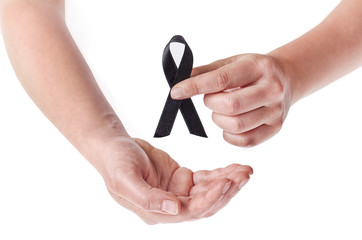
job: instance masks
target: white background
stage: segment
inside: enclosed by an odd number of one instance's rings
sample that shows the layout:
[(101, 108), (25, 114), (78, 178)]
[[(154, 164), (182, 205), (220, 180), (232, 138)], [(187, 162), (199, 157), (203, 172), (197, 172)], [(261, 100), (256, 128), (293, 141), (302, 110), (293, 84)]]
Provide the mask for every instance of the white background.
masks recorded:
[(281, 132), (262, 145), (249, 149), (243, 149), (232, 146), (223, 141), (221, 132), (211, 120), (211, 113), (203, 104), (201, 96), (192, 98), (210, 138), (204, 139), (189, 135), (183, 119), (178, 115), (171, 137), (159, 139), (152, 138), (169, 89), (163, 74), (161, 62), (163, 48), (173, 35), (180, 34), (185, 37), (194, 53), (194, 66), (205, 64), (218, 59), (245, 52), (266, 53), (294, 39), (318, 24), (340, 1), (293, 0), (205, 1), (110, 1), (73, 0), (67, 2), (67, 19), (70, 30), (93, 71), (104, 93), (123, 121), (128, 131), (132, 136), (141, 138), (166, 151), (183, 166), (196, 170), (222, 167), (234, 162), (251, 165), (255, 172), (247, 186), (222, 210), (213, 217), (195, 222), (177, 224), (149, 226), (144, 224), (137, 216), (116, 204), (108, 194), (101, 177), (40, 112), (30, 100), (18, 82), (7, 58), (4, 46), (0, 44), (0, 239), (217, 239), (362, 239), (362, 198), (361, 191), (362, 177), (361, 114), (362, 93), (362, 71), (358, 70), (297, 103), (291, 109)]

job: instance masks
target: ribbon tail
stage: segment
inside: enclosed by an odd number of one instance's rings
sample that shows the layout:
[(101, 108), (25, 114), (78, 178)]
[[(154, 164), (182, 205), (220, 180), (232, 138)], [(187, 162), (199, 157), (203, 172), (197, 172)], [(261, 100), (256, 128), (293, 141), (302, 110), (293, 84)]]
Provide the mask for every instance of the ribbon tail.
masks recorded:
[(182, 101), (180, 105), (180, 110), (187, 126), (190, 133), (198, 136), (207, 138), (207, 136), (201, 121), (196, 110), (194, 105), (191, 99), (186, 99)]
[(171, 98), (170, 94), (169, 94), (162, 112), (154, 137), (164, 137), (170, 135), (172, 129), (177, 115), (178, 110), (182, 101), (180, 100), (175, 100)]

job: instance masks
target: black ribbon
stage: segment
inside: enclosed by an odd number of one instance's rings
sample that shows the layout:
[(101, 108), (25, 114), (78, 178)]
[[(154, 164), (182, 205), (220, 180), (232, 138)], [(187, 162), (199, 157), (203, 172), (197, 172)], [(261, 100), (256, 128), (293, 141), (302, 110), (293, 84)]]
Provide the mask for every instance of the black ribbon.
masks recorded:
[[(178, 83), (190, 77), (193, 64), (193, 53), (183, 37), (179, 35), (173, 36), (164, 49), (162, 61), (164, 73), (170, 87), (171, 88)], [(168, 97), (158, 124), (154, 137), (164, 137), (170, 135), (179, 108), (185, 121), (190, 133), (202, 137), (207, 137), (203, 126), (192, 101), (190, 98), (182, 100), (175, 100), (171, 98), (170, 91)], [(173, 42), (178, 42), (185, 45), (184, 53), (178, 68), (170, 51), (170, 44)]]

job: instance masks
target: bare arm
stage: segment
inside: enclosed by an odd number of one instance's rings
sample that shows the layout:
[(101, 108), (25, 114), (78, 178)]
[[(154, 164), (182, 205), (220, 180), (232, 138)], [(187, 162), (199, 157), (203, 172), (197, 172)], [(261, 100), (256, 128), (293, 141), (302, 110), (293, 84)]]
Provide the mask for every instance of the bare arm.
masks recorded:
[(305, 96), (319, 89), (361, 66), (362, 62), (362, 30), (361, 26), (362, 18), (362, 1), (356, 0), (343, 0), (339, 6), (320, 24), (309, 32), (292, 42), (270, 53), (270, 55), (276, 58), (284, 66), (284, 70), (291, 82), (292, 100), (293, 103)]
[[(224, 140), (238, 146), (254, 146), (270, 138), (280, 130), (291, 105), (305, 96), (317, 90), (359, 67), (362, 63), (362, 1), (356, 0), (343, 0), (340, 4), (324, 21), (309, 32), (297, 39), (265, 55), (255, 54), (244, 54), (217, 61), (204, 66), (193, 69), (193, 77), (178, 84), (172, 89), (172, 97), (176, 99), (186, 98), (199, 94), (205, 94), (204, 99), (205, 105), (213, 111), (213, 120), (223, 131)], [(233, 91), (224, 92), (229, 89)]]
[(96, 158), (89, 156), (95, 154), (89, 152), (88, 146), (92, 145), (103, 144), (104, 139), (113, 135), (128, 136), (122, 124), (100, 90), (89, 68), (69, 33), (65, 24), (64, 15), (64, 2), (59, 0), (41, 1), (5, 1), (2, 10), (1, 20), (3, 36), (12, 65), (20, 81), (29, 95), (43, 112), (76, 148), (90, 160), (92, 164), (97, 166)]
[(2, 32), (10, 60), (19, 79), (26, 91), (41, 110), (60, 131), (85, 157), (101, 174), (111, 195), (118, 203), (137, 214), (145, 221), (152, 224), (158, 223), (177, 222), (196, 219), (212, 215), (225, 206), (247, 181), (252, 171), (250, 167), (236, 164), (219, 170), (193, 172), (186, 168), (181, 167), (169, 156), (164, 152), (153, 147), (145, 141), (130, 138), (122, 124), (100, 90), (90, 70), (67, 29), (64, 18), (64, 0), (0, 0), (0, 17)]

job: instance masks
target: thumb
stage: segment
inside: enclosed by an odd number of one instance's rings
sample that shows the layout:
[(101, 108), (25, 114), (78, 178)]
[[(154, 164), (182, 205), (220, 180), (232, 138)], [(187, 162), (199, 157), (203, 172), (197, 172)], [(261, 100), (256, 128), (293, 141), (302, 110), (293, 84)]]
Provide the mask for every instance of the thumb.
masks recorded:
[(133, 204), (146, 211), (156, 212), (166, 214), (177, 215), (180, 211), (181, 207), (181, 203), (173, 193), (165, 191), (161, 189), (153, 187), (146, 182), (140, 172), (130, 171), (126, 173), (122, 174), (122, 178), (118, 182), (116, 185), (120, 184), (121, 186), (117, 188), (116, 193), (115, 194), (124, 199), (125, 199)]

